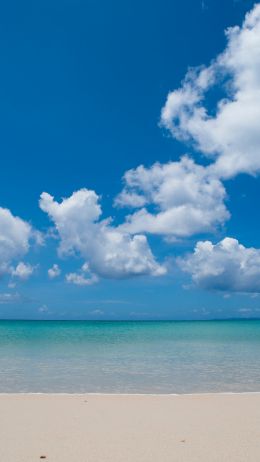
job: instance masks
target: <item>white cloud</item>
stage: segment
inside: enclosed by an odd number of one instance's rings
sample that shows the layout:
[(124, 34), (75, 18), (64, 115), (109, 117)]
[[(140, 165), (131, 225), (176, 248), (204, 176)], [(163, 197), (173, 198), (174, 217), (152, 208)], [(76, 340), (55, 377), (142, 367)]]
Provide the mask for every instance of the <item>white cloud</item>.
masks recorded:
[(179, 264), (183, 271), (190, 273), (195, 284), (202, 288), (222, 291), (247, 293), (260, 293), (260, 249), (251, 248), (247, 248), (242, 245), (235, 239), (227, 237), (215, 245), (211, 241), (198, 242), (193, 253), (183, 258), (178, 260)]
[(53, 266), (52, 267), (48, 269), (48, 275), (50, 279), (53, 279), (57, 277), (61, 274), (61, 271), (58, 265), (59, 264), (53, 264)]
[(75, 192), (68, 198), (63, 199), (60, 203), (56, 202), (52, 196), (47, 193), (42, 193), (40, 200), (40, 206), (42, 210), (46, 212), (54, 223), (60, 237), (59, 256), (79, 254), (82, 257), (87, 260), (90, 272), (98, 276), (112, 278), (121, 278), (148, 274), (156, 276), (164, 274), (166, 270), (156, 262), (148, 244), (146, 237), (143, 235), (130, 236), (128, 233), (118, 229), (111, 224), (111, 219), (101, 220), (101, 208), (98, 201), (98, 197), (95, 192), (86, 189), (82, 189)]
[(26, 264), (22, 262), (19, 262), (16, 267), (11, 270), (11, 275), (18, 278), (22, 280), (25, 280), (29, 278), (33, 273), (35, 268), (29, 264)]
[[(192, 159), (185, 156), (180, 161), (163, 164), (157, 163), (148, 168), (143, 166), (127, 171), (124, 177), (125, 187), (116, 199), (115, 205), (137, 207), (147, 205), (126, 218), (126, 222), (119, 228), (131, 233), (144, 232), (165, 235), (171, 237), (179, 237), (190, 236), (197, 233), (213, 231), (217, 226), (222, 224), (230, 217), (224, 203), (226, 195), (225, 188), (219, 179), (206, 167), (194, 163)], [(155, 208), (151, 211), (147, 210), (149, 205)]]
[(87, 286), (92, 285), (98, 282), (98, 278), (96, 274), (91, 273), (88, 263), (84, 263), (82, 267), (81, 268), (80, 272), (74, 272), (66, 274), (66, 282), (81, 286)]
[(92, 277), (88, 278), (87, 278), (82, 274), (77, 273), (73, 272), (75, 273), (69, 273), (66, 275), (66, 279), (68, 283), (72, 283), (76, 285), (83, 286), (88, 286), (93, 284), (97, 282), (98, 279), (93, 275)]
[(29, 250), (31, 239), (36, 239), (38, 244), (40, 234), (33, 230), (30, 224), (20, 218), (13, 215), (8, 209), (0, 207), (0, 276), (7, 273), (11, 273), (12, 271), (11, 263), (16, 260), (24, 256)]
[[(192, 140), (200, 151), (211, 158), (216, 159), (216, 163), (212, 165), (212, 170), (218, 175), (224, 178), (231, 177), (242, 172), (253, 174), (260, 172), (260, 132), (259, 128), (260, 110), (260, 6), (258, 3), (246, 17), (242, 27), (232, 27), (227, 30), (227, 48), (206, 68), (200, 68), (189, 70), (183, 83), (182, 87), (169, 93), (166, 103), (162, 111), (161, 118), (162, 125), (169, 129), (175, 138), (183, 140)], [(218, 101), (215, 115), (208, 112), (204, 101), (207, 90), (219, 84), (226, 95)]]

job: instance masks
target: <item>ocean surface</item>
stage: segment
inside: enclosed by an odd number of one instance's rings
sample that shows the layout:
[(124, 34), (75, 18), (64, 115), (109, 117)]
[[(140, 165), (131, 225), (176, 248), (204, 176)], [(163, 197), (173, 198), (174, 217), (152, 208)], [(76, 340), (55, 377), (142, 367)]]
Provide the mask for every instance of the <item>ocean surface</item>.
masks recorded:
[(260, 321), (242, 321), (125, 322), (53, 321), (0, 321), (0, 392), (55, 392), (158, 393), (236, 392), (260, 391)]

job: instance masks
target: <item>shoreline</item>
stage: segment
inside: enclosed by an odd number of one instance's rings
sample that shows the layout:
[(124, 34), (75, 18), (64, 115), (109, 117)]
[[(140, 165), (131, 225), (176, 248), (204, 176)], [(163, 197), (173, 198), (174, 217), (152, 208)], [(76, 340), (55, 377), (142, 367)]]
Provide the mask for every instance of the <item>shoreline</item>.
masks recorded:
[(0, 392), (0, 396), (15, 396), (13, 395), (22, 396), (42, 396), (85, 396), (87, 395), (92, 396), (103, 396), (107, 397), (120, 396), (138, 396), (162, 397), (167, 396), (171, 397), (186, 396), (196, 396), (200, 397), (207, 396), (215, 396), (223, 395), (221, 396), (230, 395), (260, 395), (260, 391), (256, 391), (232, 392), (227, 392), (205, 392), (183, 393), (132, 393), (118, 392), (114, 393), (104, 392)]

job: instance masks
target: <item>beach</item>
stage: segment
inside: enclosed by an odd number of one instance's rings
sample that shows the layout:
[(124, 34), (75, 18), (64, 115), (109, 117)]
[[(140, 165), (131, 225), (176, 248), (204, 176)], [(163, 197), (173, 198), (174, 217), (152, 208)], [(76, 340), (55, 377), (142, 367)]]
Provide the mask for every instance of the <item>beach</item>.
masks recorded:
[(0, 21), (1, 90), (0, 251), (0, 462), (260, 462), (260, 128), (260, 0), (202, 0), (48, 1), (2, 1)]
[(33, 462), (37, 461), (60, 462), (217, 462), (255, 462), (260, 459), (260, 393), (220, 394), (211, 394), (178, 395), (70, 394), (0, 394), (0, 461), (5, 462)]
[(57, 462), (257, 462), (260, 458), (260, 321), (164, 322), (63, 322), (1, 321), (0, 329), (0, 462), (34, 462), (38, 461)]

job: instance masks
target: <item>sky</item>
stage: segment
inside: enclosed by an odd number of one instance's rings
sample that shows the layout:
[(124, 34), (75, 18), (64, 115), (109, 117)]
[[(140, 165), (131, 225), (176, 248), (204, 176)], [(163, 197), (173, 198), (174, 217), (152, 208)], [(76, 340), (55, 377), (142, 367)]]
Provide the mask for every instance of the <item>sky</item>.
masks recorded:
[(204, 319), (260, 317), (260, 246), (258, 200), (260, 191), (260, 4), (249, 0), (167, 0), (83, 1), (75, 0), (35, 2), (12, 0), (1, 5), (0, 24), (0, 145), (1, 159), (0, 182), (0, 319)]

